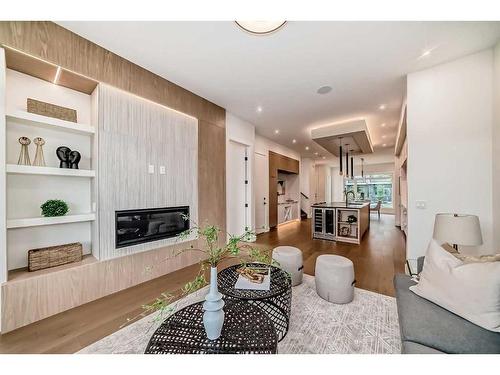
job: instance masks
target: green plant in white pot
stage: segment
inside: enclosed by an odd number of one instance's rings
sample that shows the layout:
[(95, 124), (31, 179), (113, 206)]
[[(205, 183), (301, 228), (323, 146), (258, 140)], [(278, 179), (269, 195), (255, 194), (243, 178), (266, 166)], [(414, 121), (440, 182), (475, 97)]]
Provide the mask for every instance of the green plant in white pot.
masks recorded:
[[(179, 235), (179, 240), (189, 240), (193, 234), (205, 243), (201, 248), (190, 247), (179, 251), (176, 255), (189, 251), (196, 251), (205, 254), (200, 262), (200, 269), (198, 275), (191, 281), (185, 284), (182, 290), (181, 297), (200, 289), (208, 283), (205, 276), (207, 270), (210, 269), (210, 288), (203, 305), (204, 313), (203, 320), (207, 337), (212, 340), (217, 339), (220, 335), (223, 327), (224, 317), (222, 294), (218, 291), (217, 282), (217, 266), (224, 261), (231, 259), (237, 259), (241, 263), (246, 263), (246, 261), (270, 264), (272, 260), (267, 253), (249, 245), (245, 240), (254, 236), (252, 231), (247, 230), (240, 236), (229, 235), (229, 239), (226, 244), (221, 245), (221, 237), (228, 234), (216, 226), (210, 225), (200, 226), (194, 222), (192, 227)], [(164, 293), (152, 303), (143, 307), (146, 313), (160, 310), (160, 318), (167, 312), (171, 311), (171, 303), (175, 296), (168, 293)], [(183, 216), (184, 220), (189, 220), (188, 216)]]

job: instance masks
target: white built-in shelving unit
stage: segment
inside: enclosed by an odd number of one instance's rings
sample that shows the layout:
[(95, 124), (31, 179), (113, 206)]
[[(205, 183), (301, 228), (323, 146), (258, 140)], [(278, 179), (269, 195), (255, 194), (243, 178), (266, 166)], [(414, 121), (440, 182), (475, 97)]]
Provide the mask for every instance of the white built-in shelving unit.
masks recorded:
[(40, 175), (53, 176), (81, 177), (90, 178), (95, 177), (95, 170), (72, 169), (49, 167), (29, 166), (13, 164), (6, 164), (6, 173), (9, 174)]
[(95, 129), (92, 125), (77, 123), (72, 122), (35, 114), (20, 110), (8, 111), (6, 115), (7, 120), (13, 120), (20, 124), (57, 130), (78, 134), (84, 134), (91, 135), (95, 134)]
[[(93, 252), (95, 233), (97, 227), (96, 186), (97, 155), (96, 110), (93, 106), (97, 101), (94, 97), (97, 90), (91, 95), (54, 84), (17, 71), (6, 68), (4, 56), (1, 52), (0, 73), (3, 77), (0, 81), (0, 97), (5, 97), (0, 109), (0, 123), (2, 127), (0, 151), (6, 158), (0, 158), (0, 192), (6, 203), (5, 205), (0, 204), (0, 238), (5, 245), (6, 251), (0, 258), (0, 264), (2, 271), (0, 282), (9, 280), (7, 273), (13, 270), (18, 274), (20, 269), (27, 266), (27, 254), (30, 249), (74, 242), (82, 242), (85, 255), (91, 256)], [(26, 112), (26, 98), (32, 98), (46, 102), (77, 109), (78, 122), (72, 122)], [(26, 136), (32, 140), (36, 137), (42, 137), (46, 142), (43, 149), (47, 166), (18, 165), (17, 161), (21, 147), (17, 141), (20, 136)], [(79, 151), (82, 157), (79, 169), (59, 168), (59, 162), (54, 151), (60, 146), (66, 146)], [(68, 203), (70, 210), (67, 215), (58, 217), (42, 217), (40, 205), (49, 199), (62, 199)], [(36, 146), (32, 142), (29, 146), (29, 153), (32, 163), (34, 158)]]
[(69, 215), (54, 217), (36, 217), (32, 218), (10, 219), (7, 220), (7, 229), (22, 228), (33, 227), (37, 226), (50, 225), (63, 224), (70, 223), (87, 222), (94, 221), (96, 217), (94, 213), (85, 214)]

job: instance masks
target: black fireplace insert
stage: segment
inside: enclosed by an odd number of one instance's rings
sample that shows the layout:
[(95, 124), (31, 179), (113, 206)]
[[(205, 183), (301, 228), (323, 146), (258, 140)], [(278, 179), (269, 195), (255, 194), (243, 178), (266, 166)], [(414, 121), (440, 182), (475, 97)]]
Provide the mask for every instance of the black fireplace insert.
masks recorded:
[(189, 216), (189, 206), (176, 207), (130, 210), (116, 211), (115, 216), (115, 240), (116, 248), (120, 248), (163, 239), (174, 237), (190, 228), (189, 221), (184, 219), (183, 215)]

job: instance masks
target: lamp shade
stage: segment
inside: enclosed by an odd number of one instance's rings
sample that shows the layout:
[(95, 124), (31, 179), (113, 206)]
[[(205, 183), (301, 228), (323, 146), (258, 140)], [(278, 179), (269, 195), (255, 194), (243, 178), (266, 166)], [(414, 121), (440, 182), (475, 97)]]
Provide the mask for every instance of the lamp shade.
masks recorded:
[(441, 214), (436, 214), (435, 218), (433, 238), (444, 243), (455, 244), (465, 246), (473, 246), (480, 245), (483, 243), (479, 219), (476, 215), (471, 215), (440, 213)]

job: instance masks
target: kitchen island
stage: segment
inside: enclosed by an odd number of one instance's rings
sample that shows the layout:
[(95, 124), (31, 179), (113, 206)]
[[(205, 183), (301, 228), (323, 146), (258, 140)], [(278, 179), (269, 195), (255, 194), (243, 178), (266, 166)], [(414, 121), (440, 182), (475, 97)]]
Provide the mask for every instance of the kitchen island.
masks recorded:
[(363, 237), (370, 224), (370, 202), (352, 202), (346, 205), (346, 202), (330, 202), (312, 205), (312, 232), (313, 238), (360, 244)]

